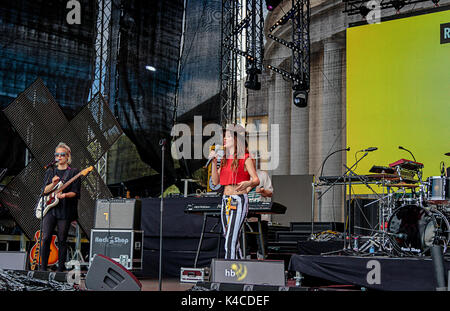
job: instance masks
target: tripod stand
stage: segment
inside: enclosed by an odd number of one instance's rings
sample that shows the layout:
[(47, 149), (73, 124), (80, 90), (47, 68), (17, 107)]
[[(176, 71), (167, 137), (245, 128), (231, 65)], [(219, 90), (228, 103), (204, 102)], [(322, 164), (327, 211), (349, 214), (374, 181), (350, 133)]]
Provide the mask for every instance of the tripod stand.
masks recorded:
[(351, 234), (350, 230), (351, 226), (351, 219), (350, 215), (351, 209), (352, 184), (351, 179), (355, 176), (360, 180), (367, 185), (366, 181), (352, 171), (352, 170), (362, 159), (368, 155), (368, 151), (366, 151), (364, 155), (359, 159), (349, 168), (344, 164), (346, 170), (343, 175), (334, 181), (321, 195), (318, 200), (330, 189), (341, 180), (344, 180), (344, 184), (348, 184), (348, 189), (349, 197), (347, 207), (347, 209), (344, 208), (345, 214), (344, 212), (344, 217), (347, 221), (347, 226), (344, 227), (344, 242), (343, 249), (325, 253), (320, 254), (322, 255), (326, 255), (343, 252), (348, 253), (349, 249), (351, 253), (351, 247), (347, 243), (347, 239), (350, 239)]

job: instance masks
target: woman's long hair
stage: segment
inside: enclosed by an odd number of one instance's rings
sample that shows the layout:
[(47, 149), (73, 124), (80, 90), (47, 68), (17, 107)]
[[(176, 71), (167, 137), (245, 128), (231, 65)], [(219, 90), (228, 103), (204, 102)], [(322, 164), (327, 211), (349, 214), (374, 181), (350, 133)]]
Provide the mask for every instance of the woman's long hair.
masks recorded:
[[(239, 159), (244, 159), (246, 153), (248, 152), (247, 149), (246, 133), (244, 128), (240, 124), (236, 124), (231, 126), (227, 125), (226, 129), (223, 130), (223, 137), (225, 137), (227, 131), (233, 134), (234, 149), (232, 153), (233, 159), (231, 165), (232, 170), (237, 170), (239, 163)], [(228, 158), (228, 154), (224, 143), (224, 156), (220, 164), (220, 168), (224, 167), (229, 159)], [(244, 165), (244, 170), (246, 169)]]

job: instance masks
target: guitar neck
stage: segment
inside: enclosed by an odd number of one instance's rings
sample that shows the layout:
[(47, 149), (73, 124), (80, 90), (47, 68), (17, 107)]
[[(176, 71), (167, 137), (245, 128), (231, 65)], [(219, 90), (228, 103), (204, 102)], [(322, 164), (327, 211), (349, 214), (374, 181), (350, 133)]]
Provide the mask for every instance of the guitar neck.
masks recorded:
[(68, 181), (64, 184), (63, 185), (60, 189), (57, 190), (57, 192), (62, 192), (64, 190), (72, 183), (81, 176), (81, 172), (79, 173), (73, 177)]

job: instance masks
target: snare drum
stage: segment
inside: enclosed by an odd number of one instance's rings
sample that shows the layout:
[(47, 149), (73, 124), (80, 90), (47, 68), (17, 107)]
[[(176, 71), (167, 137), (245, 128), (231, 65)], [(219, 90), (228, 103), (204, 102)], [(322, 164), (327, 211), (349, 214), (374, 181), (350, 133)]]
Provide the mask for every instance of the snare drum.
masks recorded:
[(428, 188), (427, 193), (427, 202), (434, 204), (448, 204), (450, 201), (450, 177), (440, 176), (432, 176), (427, 179)]

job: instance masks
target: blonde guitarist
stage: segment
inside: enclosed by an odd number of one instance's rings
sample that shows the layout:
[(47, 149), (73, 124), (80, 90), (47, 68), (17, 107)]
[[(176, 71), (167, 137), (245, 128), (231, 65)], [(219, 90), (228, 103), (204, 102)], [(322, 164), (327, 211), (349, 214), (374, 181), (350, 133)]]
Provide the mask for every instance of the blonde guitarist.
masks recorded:
[[(58, 266), (57, 271), (61, 272), (65, 270), (65, 265), (67, 250), (67, 237), (71, 222), (77, 219), (78, 215), (77, 210), (78, 200), (80, 196), (80, 191), (81, 183), (78, 177), (68, 186), (62, 191), (55, 194), (59, 202), (46, 213), (43, 218), (42, 229), (42, 261), (41, 270), (47, 270), (50, 247), (54, 230), (57, 228), (58, 248)], [(52, 169), (47, 169), (44, 181), (44, 195), (51, 193), (60, 182), (64, 183), (79, 173), (79, 170), (69, 166), (72, 160), (70, 147), (64, 143), (59, 143), (55, 150), (55, 159), (57, 162), (57, 167)]]

